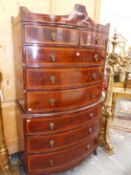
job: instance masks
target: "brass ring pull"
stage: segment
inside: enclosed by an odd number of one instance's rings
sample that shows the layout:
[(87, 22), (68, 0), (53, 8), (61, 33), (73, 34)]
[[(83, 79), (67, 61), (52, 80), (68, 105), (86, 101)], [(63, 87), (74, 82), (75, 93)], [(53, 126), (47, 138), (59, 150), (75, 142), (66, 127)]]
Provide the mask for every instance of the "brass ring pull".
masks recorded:
[(93, 129), (91, 128), (90, 127), (88, 131), (90, 135), (91, 134), (93, 133)]
[(50, 78), (51, 83), (54, 84), (55, 84), (56, 80), (56, 78), (53, 74)]
[(53, 166), (54, 165), (53, 160), (51, 160), (49, 161), (51, 166)]
[(56, 39), (56, 32), (51, 32), (51, 37), (52, 41), (55, 41)]
[(96, 38), (96, 44), (99, 44), (100, 39), (98, 38)]
[(91, 94), (91, 99), (93, 99), (97, 96), (95, 94)]
[(92, 76), (93, 79), (96, 79), (97, 77), (96, 73), (93, 73)]
[(55, 124), (53, 122), (49, 124), (49, 126), (50, 130), (54, 130), (55, 126)]
[(56, 56), (53, 52), (50, 57), (51, 57), (52, 62), (55, 62), (56, 60)]
[(86, 148), (88, 150), (90, 150), (90, 145), (87, 145)]
[(51, 107), (52, 105), (52, 108), (55, 104), (55, 99), (51, 98), (53, 99), (49, 99), (49, 103)]
[(96, 53), (94, 56), (96, 63), (99, 59), (99, 57)]
[(54, 142), (55, 144), (54, 140), (50, 140), (49, 143), (50, 147), (54, 147)]
[(94, 117), (94, 113), (91, 112), (89, 115), (90, 119), (93, 119)]

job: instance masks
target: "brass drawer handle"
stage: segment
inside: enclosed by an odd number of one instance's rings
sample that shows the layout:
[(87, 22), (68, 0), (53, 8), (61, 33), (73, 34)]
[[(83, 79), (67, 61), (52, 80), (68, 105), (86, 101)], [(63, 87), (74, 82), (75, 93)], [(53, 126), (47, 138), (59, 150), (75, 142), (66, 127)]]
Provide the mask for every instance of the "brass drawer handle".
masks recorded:
[(50, 140), (49, 143), (50, 147), (54, 147), (54, 142), (55, 144), (54, 140)]
[(93, 99), (97, 96), (95, 94), (91, 94), (91, 99)]
[(50, 55), (52, 62), (55, 62), (56, 60), (56, 55), (53, 53)]
[(56, 32), (51, 32), (51, 37), (52, 41), (55, 41), (56, 39)]
[(52, 108), (55, 104), (55, 99), (51, 98), (53, 99), (49, 99), (49, 103), (51, 107), (52, 105)]
[(94, 117), (94, 113), (91, 112), (89, 115), (90, 119), (93, 119)]
[(50, 160), (49, 162), (51, 167), (52, 166), (54, 165), (53, 160)]
[(95, 61), (97, 62), (99, 59), (99, 57), (96, 53), (94, 56)]
[(96, 73), (93, 73), (92, 76), (93, 79), (96, 79), (97, 77)]
[(50, 130), (54, 130), (55, 126), (55, 124), (53, 122), (49, 124), (49, 126)]
[(99, 44), (100, 40), (99, 38), (96, 38), (96, 44)]
[(90, 127), (88, 131), (90, 135), (91, 134), (93, 133), (93, 129), (91, 128)]
[(90, 147), (89, 143), (86, 147), (86, 148), (89, 152), (90, 149)]
[(51, 83), (54, 84), (55, 84), (56, 80), (56, 78), (53, 74), (50, 78)]

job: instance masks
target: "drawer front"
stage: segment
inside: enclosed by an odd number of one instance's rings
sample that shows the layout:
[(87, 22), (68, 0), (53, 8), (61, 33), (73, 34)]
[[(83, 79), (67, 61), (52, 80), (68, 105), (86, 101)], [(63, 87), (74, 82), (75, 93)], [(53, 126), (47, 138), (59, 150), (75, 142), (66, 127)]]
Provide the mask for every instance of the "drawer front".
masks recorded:
[(88, 155), (91, 154), (96, 147), (96, 140), (94, 137), (94, 139), (90, 141), (88, 140), (85, 141), (80, 144), (74, 146), (70, 148), (61, 150), (61, 151), (49, 153), (47, 154), (40, 154), (28, 155), (27, 159), (28, 157), (29, 172), (38, 172), (42, 171), (44, 173), (42, 173), (43, 175), (45, 174), (57, 172), (57, 169), (59, 172), (61, 168), (66, 168), (71, 164), (75, 164), (78, 160), (82, 160), (84, 158)]
[(57, 44), (62, 45), (60, 44), (68, 45), (72, 45), (77, 46), (79, 42), (79, 32), (78, 30), (65, 28), (59, 27), (55, 27), (32, 25), (25, 25), (25, 39), (24, 37), (25, 42), (29, 43), (40, 44), (56, 45)]
[(58, 91), (30, 91), (26, 92), (27, 106), (27, 110), (30, 112), (51, 112), (67, 110), (76, 108), (88, 105), (98, 101), (100, 98), (101, 97), (102, 83), (100, 84), (84, 88), (75, 89)]
[(81, 141), (91, 137), (92, 136), (96, 135), (97, 137), (98, 133), (99, 123), (97, 119), (97, 123), (95, 120), (95, 123), (88, 126), (77, 129), (76, 129), (69, 131), (55, 134), (43, 136), (28, 136), (27, 139), (27, 149), (28, 153), (41, 152), (45, 152), (56, 151), (56, 150), (64, 148), (69, 146), (73, 146), (73, 145), (78, 143), (81, 142)]
[(26, 71), (26, 88), (29, 89), (34, 89), (51, 88), (66, 88), (86, 85), (95, 83), (100, 82), (102, 82), (103, 78), (103, 67), (95, 67), (95, 68), (77, 69), (52, 69), (34, 68), (27, 68)]
[(102, 33), (89, 31), (81, 31), (80, 38), (80, 42), (81, 46), (90, 46), (101, 47), (106, 48), (107, 44), (107, 35)]
[(35, 46), (26, 46), (25, 49), (25, 63), (28, 64), (33, 64), (37, 65), (42, 64), (50, 64), (54, 65), (59, 64), (80, 64), (103, 64), (106, 56), (105, 51), (106, 50), (94, 50), (84, 49), (62, 48), (47, 48)]
[(49, 134), (56, 133), (64, 131), (68, 131), (68, 130), (77, 128), (88, 124), (94, 120), (95, 120), (100, 117), (99, 116), (101, 109), (101, 103), (80, 112), (74, 112), (76, 113), (58, 115), (42, 117), (34, 117), (30, 115), (29, 114), (29, 118), (25, 118), (24, 120), (24, 124), (26, 132), (27, 135), (40, 134), (44, 135)]

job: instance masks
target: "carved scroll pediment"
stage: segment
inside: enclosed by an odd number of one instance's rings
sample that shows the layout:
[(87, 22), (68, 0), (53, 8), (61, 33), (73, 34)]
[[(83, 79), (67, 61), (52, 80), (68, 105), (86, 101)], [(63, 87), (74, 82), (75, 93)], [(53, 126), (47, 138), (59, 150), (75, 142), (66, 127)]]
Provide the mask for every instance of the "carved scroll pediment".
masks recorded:
[(49, 15), (45, 14), (33, 13), (26, 8), (27, 7), (20, 7), (20, 20), (23, 21), (35, 21), (39, 22), (54, 23), (65, 25), (67, 25), (65, 24), (85, 27), (92, 26), (94, 28), (98, 28), (101, 30), (105, 29), (104, 30), (108, 31), (109, 27), (109, 24), (105, 25), (105, 26), (98, 24), (97, 24), (89, 17), (85, 6), (80, 4), (75, 4), (73, 11), (68, 15)]

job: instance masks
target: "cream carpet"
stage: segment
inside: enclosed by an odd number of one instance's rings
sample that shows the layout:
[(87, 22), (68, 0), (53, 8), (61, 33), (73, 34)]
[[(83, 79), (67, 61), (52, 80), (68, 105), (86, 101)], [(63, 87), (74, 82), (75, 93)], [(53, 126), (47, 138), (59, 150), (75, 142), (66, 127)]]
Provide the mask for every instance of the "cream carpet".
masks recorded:
[(60, 173), (56, 175), (131, 175), (131, 134), (127, 132), (111, 129), (111, 141), (114, 148), (115, 155), (109, 156), (105, 153), (101, 147), (98, 147), (98, 154), (97, 156), (93, 155), (91, 155), (91, 157), (87, 159), (80, 165), (71, 170), (64, 173)]

